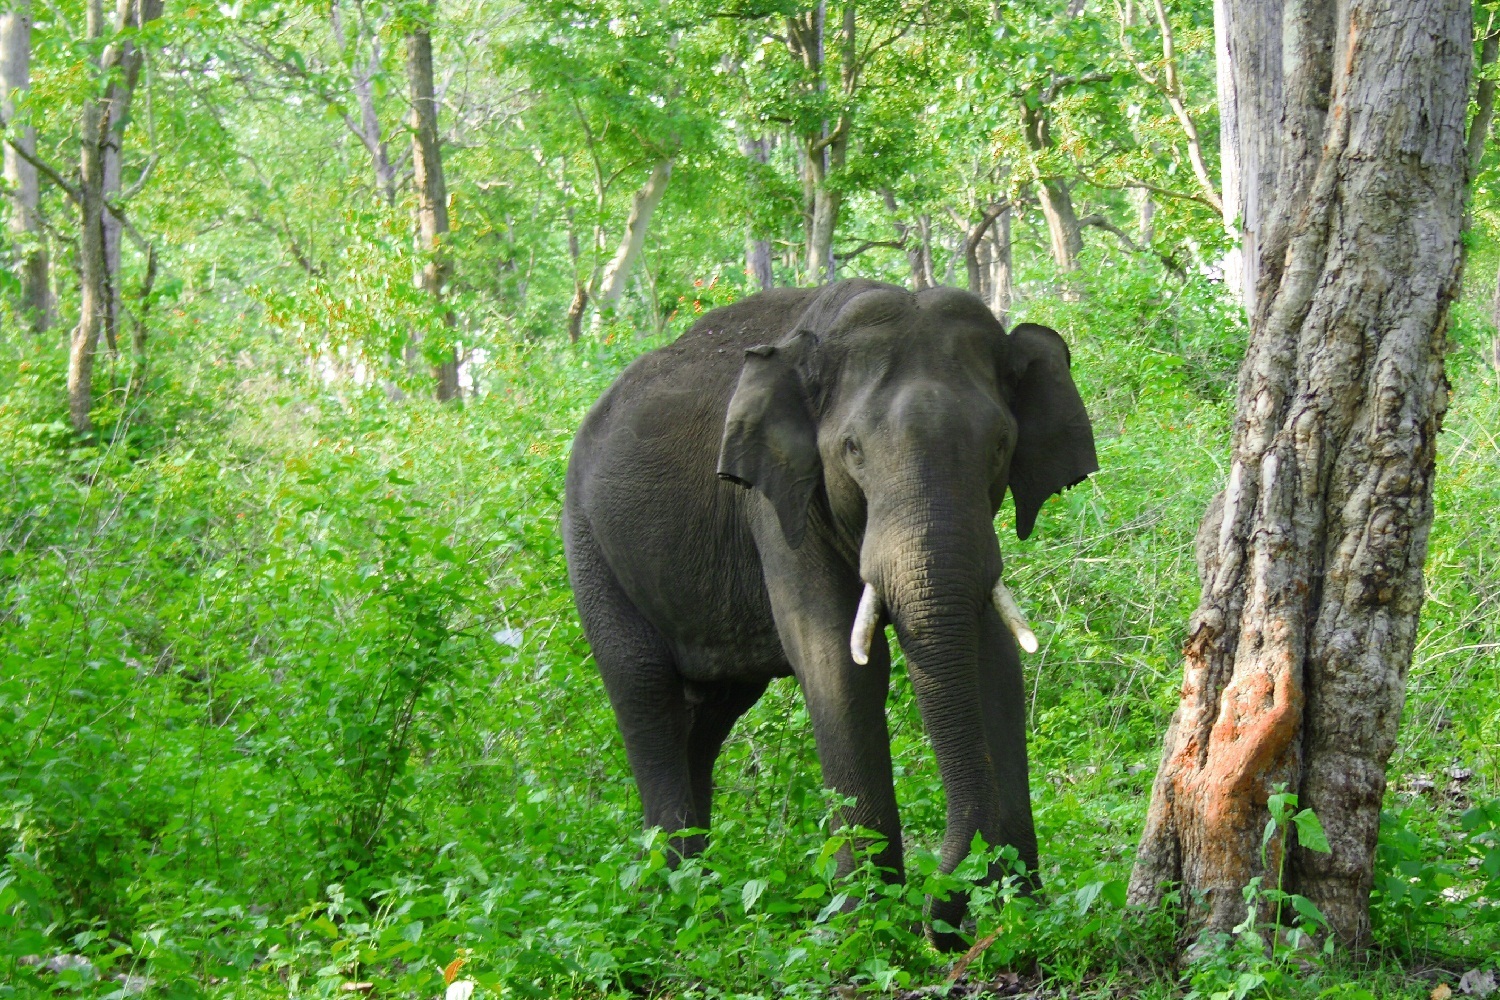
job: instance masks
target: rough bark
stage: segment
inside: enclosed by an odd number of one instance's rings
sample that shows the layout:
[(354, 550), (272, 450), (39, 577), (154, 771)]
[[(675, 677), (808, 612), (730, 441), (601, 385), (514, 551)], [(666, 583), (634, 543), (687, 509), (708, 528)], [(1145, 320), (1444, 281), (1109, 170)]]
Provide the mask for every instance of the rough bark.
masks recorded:
[[(13, 243), (19, 249), (16, 263), (21, 289), (18, 311), (32, 332), (40, 334), (50, 323), (51, 302), (48, 283), (48, 258), (41, 221), (37, 169), (6, 143), (3, 160), (4, 179), (12, 192), (12, 206), (8, 226)], [(0, 15), (0, 118), (8, 125), (15, 116), (18, 102), (29, 88), (32, 19), (30, 0), (15, 0), (11, 7)], [(27, 153), (36, 154), (36, 130), (27, 124), (14, 139)]]
[[(439, 142), (430, 27), (424, 23), (413, 27), (407, 38), (407, 67), (412, 108), (410, 121), (415, 186), (418, 196), (418, 223), (421, 249), (426, 256), (421, 279), (449, 333), (456, 327), (456, 317), (444, 302), (444, 288), (452, 264), (446, 244), (449, 231), (447, 196)], [(435, 395), (440, 402), (459, 398), (458, 365), (455, 347), (450, 343), (442, 348), (442, 358), (432, 364), (436, 382)]]
[(595, 301), (599, 315), (614, 310), (623, 294), (632, 269), (642, 249), (655, 211), (665, 194), (671, 174), (672, 162), (669, 157), (656, 164), (645, 184), (634, 194), (626, 224), (618, 249), (602, 272)]
[[(1464, 125), (1471, 62), (1469, 6), (1459, 0), (1343, 0), (1291, 0), (1268, 32), (1270, 0), (1231, 3), (1229, 32), (1246, 185), (1265, 180), (1260, 156), (1279, 145), (1279, 156), (1261, 200), (1252, 262), (1257, 275), (1249, 347), (1240, 380), (1228, 486), (1210, 509), (1197, 538), (1202, 597), (1189, 626), (1181, 700), (1168, 733), (1130, 891), (1135, 903), (1158, 903), (1167, 884), (1179, 883), (1193, 924), (1226, 931), (1244, 917), (1242, 888), (1257, 874), (1274, 884), (1283, 859), (1273, 849), (1264, 868), (1259, 850), (1269, 792), (1282, 782), (1323, 820), (1332, 855), (1292, 847), (1284, 887), (1312, 899), (1344, 941), (1357, 948), (1368, 941), (1368, 898), (1386, 763), (1394, 745), (1422, 595), (1422, 567), (1431, 520), (1435, 444), (1448, 397), (1442, 364), (1449, 306), (1458, 291), (1466, 161)], [(1266, 96), (1266, 63), (1278, 56), (1280, 100), (1250, 115), (1245, 109)]]

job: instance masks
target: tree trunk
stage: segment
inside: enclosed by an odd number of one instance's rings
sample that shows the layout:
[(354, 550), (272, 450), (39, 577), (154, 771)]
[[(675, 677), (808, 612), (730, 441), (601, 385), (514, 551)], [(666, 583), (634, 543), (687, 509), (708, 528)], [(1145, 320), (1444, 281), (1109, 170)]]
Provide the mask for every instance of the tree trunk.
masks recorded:
[(1249, 294), (1246, 287), (1245, 248), (1240, 244), (1242, 219), (1242, 200), (1240, 112), (1230, 57), (1228, 0), (1214, 0), (1213, 9), (1215, 39), (1217, 100), (1220, 111), (1220, 175), (1223, 221), (1226, 232), (1234, 242), (1227, 251), (1222, 262), (1226, 287), (1242, 307), (1248, 307)]
[[(1467, 142), (1467, 156), (1470, 180), (1477, 177), (1495, 112), (1496, 80), (1485, 77), (1480, 79), (1475, 98), (1476, 110), (1469, 127)], [(1484, 37), (1478, 69), (1482, 71), (1495, 62), (1500, 55), (1500, 29), (1495, 28), (1493, 16)]]
[[(950, 212), (964, 233), (960, 250), (965, 261), (968, 290), (988, 302), (993, 298), (991, 285), (994, 264), (992, 244), (988, 241), (990, 234), (999, 217), (1004, 213), (1008, 217), (1009, 207), (1007, 202), (998, 202), (982, 209), (979, 221), (972, 226), (968, 225), (964, 217), (955, 211)], [(1009, 254), (1009, 245), (1007, 236), (1004, 253)]]
[[(373, 80), (380, 70), (380, 42), (378, 32), (371, 31), (369, 56), (362, 65), (356, 66), (353, 73), (353, 90), (360, 114), (357, 125), (351, 122), (349, 127), (355, 132), (370, 155), (377, 189), (389, 205), (394, 206), (396, 199), (396, 166), (391, 161), (387, 142), (382, 132), (375, 103)], [(348, 48), (351, 43), (345, 30), (339, 4), (335, 1), (330, 8), (330, 22), (336, 39), (341, 48)], [(362, 33), (362, 23), (356, 25), (354, 43), (356, 60), (359, 39)]]
[[(33, 332), (41, 334), (49, 326), (51, 303), (48, 281), (48, 260), (41, 220), (37, 169), (7, 143), (3, 155), (3, 173), (14, 202), (8, 225), (12, 240), (18, 251), (17, 263), (21, 288), (18, 311)], [(30, 0), (17, 0), (0, 17), (0, 116), (8, 126), (16, 112), (17, 99), (28, 90), (32, 24)], [(14, 139), (27, 152), (34, 155), (36, 147), (36, 130), (28, 124)]]
[(1008, 313), (1013, 301), (1013, 271), (1011, 225), (1011, 211), (1008, 207), (998, 215), (987, 236), (991, 246), (991, 273), (989, 306), (1002, 324), (1008, 323)]
[[(833, 256), (832, 245), (843, 197), (834, 180), (844, 168), (851, 120), (846, 109), (831, 130), (826, 122), (820, 130), (803, 136), (804, 195), (806, 218), (806, 253), (807, 281), (814, 283), (833, 281), (838, 265)], [(821, 96), (826, 89), (824, 78), (824, 53), (826, 2), (820, 0), (814, 11), (788, 18), (787, 44), (794, 58), (800, 61), (815, 93)], [(856, 10), (853, 2), (846, 2), (843, 9), (840, 49), (842, 92), (847, 107), (856, 87)]]
[(1155, 234), (1154, 225), (1154, 203), (1150, 191), (1144, 188), (1134, 188), (1131, 193), (1131, 200), (1135, 203), (1137, 219), (1137, 241), (1144, 247), (1149, 248), (1154, 239)]
[[(1059, 271), (1066, 273), (1076, 270), (1078, 257), (1082, 249), (1081, 231), (1071, 197), (1069, 186), (1064, 179), (1043, 176), (1034, 169), (1036, 175), (1038, 200), (1048, 227), (1052, 254)], [(1027, 103), (1023, 105), (1023, 128), (1027, 142), (1034, 152), (1040, 153), (1052, 147), (1049, 114), (1043, 98), (1034, 105)]]
[[(1368, 899), (1386, 763), (1394, 745), (1422, 597), (1422, 567), (1431, 520), (1435, 445), (1448, 395), (1442, 365), (1449, 305), (1458, 291), (1466, 166), (1464, 126), (1471, 61), (1469, 5), (1458, 0), (1341, 0), (1302, 0), (1280, 17), (1280, 0), (1247, 0), (1229, 7), (1229, 35), (1246, 186), (1263, 177), (1261, 151), (1279, 146), (1280, 156), (1268, 182), (1247, 259), (1257, 275), (1248, 351), (1240, 379), (1228, 486), (1210, 508), (1198, 536), (1201, 601), (1189, 625), (1181, 700), (1168, 734), (1131, 886), (1133, 902), (1154, 905), (1169, 884), (1180, 883), (1192, 923), (1227, 931), (1244, 917), (1243, 887), (1258, 874), (1275, 886), (1286, 862), (1284, 887), (1315, 902), (1340, 938), (1356, 948), (1368, 942)], [(1282, 782), (1320, 817), (1333, 852), (1325, 856), (1295, 845), (1284, 860), (1274, 842), (1265, 867), (1260, 859), (1267, 797)], [(1263, 104), (1272, 63), (1278, 68), (1275, 104)]]
[[(758, 233), (752, 212), (746, 223), (746, 274), (754, 289), (762, 291), (771, 289), (774, 285), (770, 242)], [(764, 166), (769, 160), (768, 140), (763, 137), (741, 136), (740, 141), (741, 152), (757, 165)], [(760, 195), (760, 184), (752, 177), (750, 192), (752, 199)]]
[(1039, 182), (1037, 191), (1041, 210), (1048, 227), (1052, 255), (1059, 271), (1066, 273), (1076, 270), (1078, 258), (1082, 250), (1081, 230), (1067, 183), (1060, 179), (1047, 179)]
[(752, 291), (766, 291), (775, 287), (770, 244), (768, 240), (755, 238), (751, 233), (747, 232), (746, 245), (746, 272), (752, 283)]
[(668, 158), (658, 163), (653, 169), (647, 181), (634, 195), (624, 232), (616, 253), (603, 270), (595, 302), (598, 317), (615, 310), (622, 296), (632, 268), (643, 247), (653, 214), (664, 196), (671, 175), (672, 161)]
[[(1299, 17), (1304, 5), (1322, 10), (1321, 0), (1215, 0), (1215, 25), (1221, 131), (1221, 167), (1225, 226), (1240, 237), (1239, 257), (1225, 268), (1228, 281), (1238, 277), (1236, 292), (1249, 315), (1254, 315), (1265, 226), (1273, 211), (1281, 151), (1281, 131), (1276, 125), (1282, 109), (1283, 73), (1281, 46), (1283, 15)], [(1290, 1), (1296, 5), (1284, 11)]]
[(907, 251), (908, 261), (912, 276), (912, 286), (914, 291), (919, 291), (925, 288), (934, 287), (936, 283), (933, 268), (931, 238), (931, 218), (929, 214), (923, 213), (918, 216), (916, 223), (917, 238), (915, 245)]
[[(447, 196), (440, 151), (434, 83), (430, 23), (423, 23), (414, 27), (407, 37), (407, 67), (412, 105), (411, 120), (414, 182), (418, 195), (418, 219), (421, 250), (427, 256), (422, 273), (422, 281), (450, 337), (456, 325), (456, 317), (443, 301), (444, 286), (450, 269), (450, 259), (446, 244), (449, 227)], [(441, 347), (442, 358), (433, 364), (437, 399), (442, 402), (459, 398), (458, 363), (454, 345), (450, 342)]]
[(581, 280), (575, 280), (575, 289), (567, 315), (567, 330), (570, 343), (577, 343), (581, 337), (583, 317), (588, 303), (588, 292), (586, 283)]
[[(84, 99), (80, 132), (81, 143), (78, 200), (80, 215), (78, 246), (78, 264), (80, 276), (80, 315), (71, 339), (67, 383), (70, 421), (75, 432), (82, 434), (91, 431), (92, 381), (95, 356), (107, 309), (107, 280), (103, 234), (103, 148), (107, 118), (107, 96), (89, 96)], [(102, 0), (89, 0), (86, 15), (86, 40), (95, 43), (103, 37)], [(106, 48), (99, 68), (100, 74), (107, 76), (118, 61), (120, 47), (112, 44)]]
[[(119, 67), (107, 90), (107, 118), (102, 156), (103, 197), (107, 202), (117, 200), (122, 188), (122, 156), (124, 135), (143, 60), (142, 50), (133, 41), (123, 40), (118, 43), (120, 48)], [(123, 303), (123, 284), (121, 274), (123, 223), (107, 209), (102, 216), (106, 290), (105, 335), (112, 352), (117, 350), (117, 334)], [(161, 16), (163, 0), (119, 0), (116, 17), (116, 32), (140, 27)]]

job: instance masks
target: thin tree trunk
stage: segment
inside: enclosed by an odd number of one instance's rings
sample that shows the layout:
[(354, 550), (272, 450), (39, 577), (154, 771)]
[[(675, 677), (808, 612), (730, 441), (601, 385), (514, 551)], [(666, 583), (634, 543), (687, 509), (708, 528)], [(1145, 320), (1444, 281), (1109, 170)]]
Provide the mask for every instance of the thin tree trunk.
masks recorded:
[[(382, 132), (376, 107), (373, 82), (380, 69), (380, 41), (377, 31), (370, 34), (370, 49), (367, 59), (354, 69), (353, 90), (360, 114), (357, 126), (346, 117), (350, 127), (360, 139), (370, 156), (377, 189), (391, 206), (395, 206), (397, 168), (391, 160), (387, 141)], [(338, 1), (330, 6), (330, 23), (335, 37), (341, 48), (348, 48), (350, 44)], [(362, 25), (356, 25), (353, 42), (356, 49), (362, 33)], [(357, 50), (352, 54), (357, 59)]]
[[(1422, 567), (1431, 521), (1435, 446), (1448, 396), (1442, 365), (1449, 306), (1458, 292), (1466, 161), (1464, 124), (1471, 62), (1469, 5), (1458, 0), (1340, 0), (1303, 0), (1279, 18), (1280, 0), (1245, 0), (1230, 7), (1230, 50), (1244, 149), (1281, 148), (1269, 188), (1279, 195), (1259, 221), (1253, 261), (1258, 278), (1248, 351), (1241, 373), (1228, 486), (1209, 511), (1197, 538), (1202, 597), (1189, 626), (1181, 700), (1169, 732), (1130, 889), (1133, 902), (1153, 904), (1176, 882), (1192, 922), (1227, 931), (1245, 915), (1242, 888), (1257, 874), (1275, 886), (1284, 859), (1273, 839), (1267, 865), (1260, 860), (1267, 796), (1283, 783), (1322, 819), (1332, 855), (1294, 846), (1286, 859), (1284, 888), (1316, 903), (1338, 936), (1356, 948), (1368, 942), (1368, 900), (1386, 764), (1394, 745), (1423, 592)], [(1284, 71), (1277, 104), (1246, 115), (1247, 99), (1266, 94), (1265, 66), (1272, 57)], [(1246, 158), (1245, 181), (1263, 176)]]
[[(82, 434), (91, 431), (92, 383), (95, 356), (107, 309), (107, 279), (103, 235), (103, 146), (108, 115), (106, 98), (90, 96), (84, 99), (80, 131), (81, 147), (80, 157), (78, 262), (80, 275), (80, 316), (71, 338), (67, 384), (70, 421), (75, 432)], [(86, 13), (86, 40), (94, 43), (102, 39), (104, 19), (101, 0), (89, 0)], [(99, 69), (101, 75), (107, 75), (118, 61), (119, 51), (117, 44), (106, 47)]]
[(981, 212), (980, 220), (972, 226), (957, 212), (950, 209), (951, 216), (965, 234), (960, 250), (966, 265), (967, 286), (969, 291), (989, 301), (991, 297), (989, 284), (991, 277), (992, 260), (987, 256), (981, 256), (981, 249), (998, 216), (1009, 211), (1008, 202), (998, 202), (984, 208)]
[[(1081, 231), (1068, 184), (1061, 178), (1038, 176), (1036, 180), (1039, 204), (1048, 227), (1052, 255), (1058, 270), (1066, 274), (1075, 270), (1082, 247)], [(1034, 151), (1039, 153), (1053, 147), (1046, 104), (1040, 103), (1034, 107), (1028, 104), (1023, 107), (1024, 132), (1028, 143)]]
[[(103, 197), (107, 202), (117, 200), (122, 188), (122, 156), (124, 135), (143, 60), (142, 50), (131, 40), (121, 40), (119, 68), (107, 91), (108, 116), (102, 157)], [(121, 276), (123, 223), (108, 210), (102, 214), (106, 290), (105, 336), (112, 352), (117, 352), (117, 334), (123, 303), (123, 282)], [(163, 0), (119, 0), (116, 16), (116, 32), (140, 27), (160, 17)]]
[(1007, 208), (996, 217), (987, 236), (992, 248), (991, 257), (990, 307), (1000, 322), (1006, 325), (1013, 298), (1013, 274), (1011, 220), (1011, 209)]
[(930, 286), (929, 276), (931, 272), (930, 259), (930, 239), (928, 227), (923, 227), (920, 222), (913, 227), (916, 231), (916, 238), (906, 251), (911, 278), (911, 284), (914, 291), (919, 291)]
[(1135, 203), (1137, 219), (1137, 240), (1143, 247), (1149, 247), (1154, 240), (1155, 233), (1154, 226), (1154, 216), (1155, 206), (1150, 191), (1144, 188), (1134, 188), (1131, 193), (1131, 198)]
[[(1475, 101), (1476, 110), (1469, 126), (1467, 142), (1467, 156), (1470, 180), (1477, 177), (1495, 112), (1496, 80), (1483, 76), (1478, 83)], [(1495, 29), (1493, 15), (1484, 37), (1478, 69), (1482, 71), (1495, 62), (1500, 55), (1500, 29)]]
[[(763, 291), (771, 289), (774, 285), (770, 242), (758, 232), (752, 213), (748, 213), (746, 224), (746, 274), (754, 288)], [(769, 141), (764, 137), (740, 136), (740, 150), (754, 165), (763, 166), (769, 162)], [(753, 176), (750, 185), (751, 198), (760, 196), (760, 184)]]
[(752, 281), (753, 290), (766, 291), (774, 288), (774, 278), (770, 242), (764, 239), (758, 239), (747, 232), (746, 245), (746, 274)]
[[(51, 303), (48, 280), (48, 258), (41, 221), (37, 169), (7, 143), (4, 148), (3, 163), (4, 178), (12, 192), (13, 206), (8, 223), (13, 243), (18, 249), (18, 272), (21, 288), (18, 310), (33, 333), (43, 333), (50, 323)], [(8, 126), (15, 115), (17, 101), (28, 90), (32, 24), (30, 0), (14, 0), (13, 5), (0, 16), (0, 116)], [(28, 153), (36, 153), (36, 130), (28, 124), (15, 139)]]
[(1044, 179), (1039, 182), (1037, 190), (1041, 210), (1048, 227), (1052, 256), (1059, 271), (1068, 273), (1076, 270), (1082, 249), (1081, 229), (1073, 204), (1069, 187), (1062, 179)]
[(577, 343), (581, 338), (583, 318), (588, 302), (588, 292), (586, 283), (581, 280), (575, 280), (575, 289), (567, 315), (567, 330), (570, 343)]
[[(846, 110), (830, 131), (826, 123), (821, 131), (803, 136), (804, 193), (806, 218), (806, 262), (809, 282), (833, 281), (838, 267), (833, 255), (832, 244), (844, 195), (833, 180), (844, 168), (851, 121)], [(814, 11), (788, 18), (787, 44), (793, 56), (801, 62), (814, 91), (820, 94), (826, 89), (824, 79), (824, 54), (826, 1), (820, 0)], [(840, 40), (841, 88), (846, 102), (852, 98), (857, 83), (856, 8), (852, 1), (843, 5)]]
[(407, 67), (412, 105), (411, 120), (414, 182), (418, 195), (418, 219), (421, 248), (426, 257), (421, 278), (447, 331), (449, 342), (441, 346), (441, 358), (433, 363), (437, 399), (442, 402), (459, 398), (457, 354), (451, 339), (457, 319), (444, 302), (444, 288), (451, 265), (446, 243), (449, 230), (447, 195), (440, 150), (434, 82), (430, 23), (424, 22), (413, 27), (407, 38)]
[(672, 160), (668, 158), (658, 163), (653, 169), (645, 184), (634, 194), (626, 224), (618, 249), (602, 272), (595, 301), (598, 316), (614, 310), (618, 305), (635, 262), (643, 248), (653, 215), (665, 195), (672, 169)]
[(1281, 114), (1283, 86), (1281, 36), (1286, 4), (1300, 0), (1215, 0), (1215, 27), (1221, 132), (1220, 137), (1224, 219), (1227, 231), (1241, 240), (1238, 250), (1226, 264), (1226, 277), (1249, 315), (1254, 315), (1265, 225), (1274, 208), (1278, 164), (1281, 153), (1281, 132), (1274, 125)]

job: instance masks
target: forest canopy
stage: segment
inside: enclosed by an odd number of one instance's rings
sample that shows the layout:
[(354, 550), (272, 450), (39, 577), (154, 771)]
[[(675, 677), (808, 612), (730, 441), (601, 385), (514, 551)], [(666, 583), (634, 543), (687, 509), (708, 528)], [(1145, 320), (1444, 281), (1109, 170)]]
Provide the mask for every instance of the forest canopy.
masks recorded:
[[(1496, 159), (1489, 145), (1500, 29), (1492, 3), (1475, 4), (1467, 80), (1462, 294), (1442, 312), (1436, 349), (1447, 381), (1404, 704), (1379, 809), (1367, 938), (1349, 948), (1284, 872), (1291, 830), (1309, 850), (1317, 820), (1284, 785), (1262, 799), (1252, 831), (1263, 864), (1231, 926), (1182, 953), (1183, 891), (1134, 907), (1126, 899), (1201, 592), (1194, 536), (1230, 475), (1242, 363), (1257, 325), (1255, 243), (1239, 205), (1257, 179), (1228, 148), (1245, 124), (1224, 120), (1210, 0), (1017, 0), (1001, 3), (625, 2), (6, 0), (0, 19), (5, 165), (0, 314), (0, 995), (433, 996), (467, 982), (482, 996), (828, 996), (954, 987), (1044, 996), (1490, 996), (1500, 973), (1500, 518)], [(808, 710), (794, 680), (775, 681), (725, 744), (707, 852), (678, 864), (664, 832), (640, 832), (640, 798), (571, 594), (558, 525), (571, 440), (590, 406), (635, 357), (672, 341), (710, 310), (764, 290), (850, 278), (968, 289), (1006, 326), (1039, 322), (1062, 332), (1098, 448), (1099, 474), (1042, 506), (1034, 535), (1018, 542), (1010, 499), (996, 518), (1009, 580), (1041, 642), (1022, 662), (1042, 894), (987, 880), (986, 844), (952, 873), (939, 870), (946, 792), (899, 652), (886, 714), (907, 850), (906, 883), (887, 883), (821, 780)], [(920, 928), (925, 895), (971, 890), (968, 958), (933, 951)]]

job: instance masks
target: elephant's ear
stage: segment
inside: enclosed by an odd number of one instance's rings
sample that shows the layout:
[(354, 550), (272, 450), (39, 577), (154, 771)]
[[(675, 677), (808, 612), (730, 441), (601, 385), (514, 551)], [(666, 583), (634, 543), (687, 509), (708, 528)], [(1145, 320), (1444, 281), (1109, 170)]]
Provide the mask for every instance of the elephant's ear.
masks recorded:
[(773, 346), (748, 348), (738, 385), (729, 403), (717, 469), (719, 477), (759, 491), (772, 503), (787, 542), (794, 548), (800, 546), (806, 529), (807, 507), (822, 472), (817, 443), (816, 428), (799, 375), (791, 363)]
[(1070, 374), (1070, 355), (1064, 340), (1055, 330), (1035, 324), (1021, 324), (1010, 333), (1004, 364), (1006, 381), (1010, 388), (1012, 409), (1018, 424), (1018, 435), (1009, 471), (1009, 484), (1015, 503), (1017, 536), (1024, 540), (1030, 535), (1042, 504), (1051, 496), (1078, 483), (1098, 469), (1092, 427), (1082, 400)]

